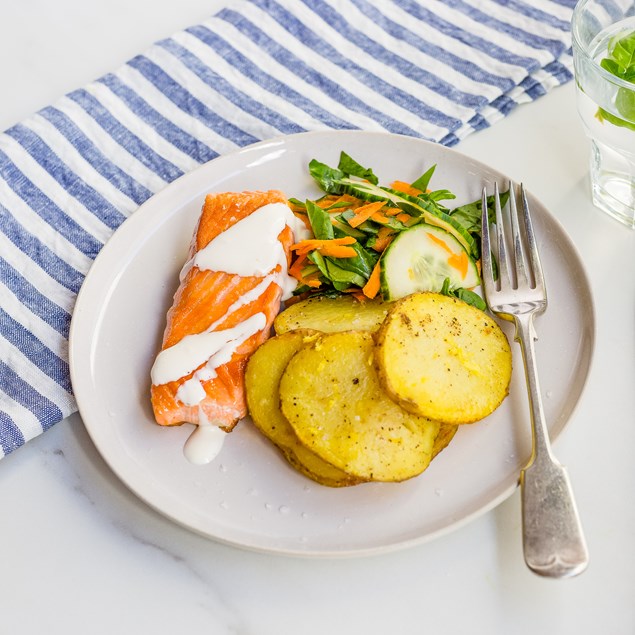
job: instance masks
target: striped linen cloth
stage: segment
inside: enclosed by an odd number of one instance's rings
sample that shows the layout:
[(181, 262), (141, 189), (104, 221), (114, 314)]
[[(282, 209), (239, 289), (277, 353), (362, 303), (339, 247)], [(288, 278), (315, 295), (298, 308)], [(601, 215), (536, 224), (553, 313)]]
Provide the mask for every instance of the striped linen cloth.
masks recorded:
[(117, 227), (147, 199), (176, 178), (219, 155), (266, 138), (318, 129), (360, 129), (423, 137), (449, 146), (504, 117), (518, 104), (531, 101), (572, 78), (570, 23), (574, 0), (255, 0), (232, 2), (210, 19), (160, 42), (113, 73), (71, 93), (0, 135), (0, 456), (4, 456), (76, 410), (68, 368), (68, 334), (75, 297), (94, 258)]

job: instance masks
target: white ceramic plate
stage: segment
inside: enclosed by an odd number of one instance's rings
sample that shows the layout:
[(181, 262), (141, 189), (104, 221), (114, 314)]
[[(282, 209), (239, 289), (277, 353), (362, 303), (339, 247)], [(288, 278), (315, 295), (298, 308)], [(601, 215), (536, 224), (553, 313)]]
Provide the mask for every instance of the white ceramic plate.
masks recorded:
[[(342, 489), (323, 488), (295, 472), (246, 419), (228, 436), (220, 456), (208, 466), (193, 466), (182, 455), (183, 444), (193, 429), (190, 424), (167, 429), (154, 425), (149, 400), (149, 372), (159, 346), (167, 312), (204, 196), (209, 191), (233, 191), (278, 188), (297, 198), (319, 194), (306, 168), (312, 158), (336, 165), (341, 149), (373, 168), (383, 184), (395, 179), (412, 180), (435, 162), (438, 166), (431, 185), (457, 193), (456, 205), (479, 199), (483, 185), (507, 181), (499, 172), (447, 148), (406, 137), (354, 131), (306, 133), (263, 142), (215, 160), (182, 177), (145, 203), (115, 234), (99, 254), (79, 294), (71, 328), (70, 357), (73, 386), (83, 420), (99, 452), (123, 482), (144, 501), (173, 520), (208, 537), (242, 547), (271, 552), (317, 556), (361, 555), (403, 547), (434, 538), (495, 506), (515, 490), (520, 467), (529, 454), (529, 423), (520, 350), (513, 343), (514, 371), (510, 396), (493, 415), (479, 424), (461, 427), (452, 443), (420, 477), (398, 484), (368, 484)], [(578, 254), (561, 226), (539, 202), (530, 197), (549, 293), (549, 310), (538, 321), (537, 353), (545, 408), (552, 438), (556, 438), (570, 419), (588, 374), (594, 339), (593, 305), (589, 285)], [(503, 325), (511, 341), (514, 333)]]

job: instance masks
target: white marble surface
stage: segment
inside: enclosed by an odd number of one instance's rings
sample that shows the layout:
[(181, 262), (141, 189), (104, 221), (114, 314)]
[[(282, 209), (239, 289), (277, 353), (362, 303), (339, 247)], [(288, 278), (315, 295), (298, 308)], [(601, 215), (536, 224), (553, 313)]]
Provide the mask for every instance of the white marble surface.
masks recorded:
[[(632, 459), (635, 446), (635, 235), (591, 206), (586, 173), (588, 147), (576, 116), (573, 85), (568, 84), (462, 143), (459, 149), (523, 181), (561, 221), (585, 258), (597, 308), (596, 356), (586, 390), (569, 429), (556, 445), (556, 453), (570, 470), (591, 554), (590, 568), (579, 578), (560, 581), (544, 580), (527, 571), (522, 561), (518, 494), (465, 527), (431, 543), (396, 553), (361, 559), (327, 561), (273, 557), (219, 545), (181, 529), (144, 505), (112, 474), (94, 448), (77, 415), (68, 419), (0, 462), (0, 551), (0, 633), (26, 634), (194, 633), (257, 635), (347, 633), (415, 635), (420, 633), (525, 634), (631, 634), (635, 632), (635, 472)], [(7, 127), (66, 92), (119, 65), (157, 39), (204, 18), (220, 3), (212, 1), (92, 0), (25, 0), (0, 3), (0, 130)]]

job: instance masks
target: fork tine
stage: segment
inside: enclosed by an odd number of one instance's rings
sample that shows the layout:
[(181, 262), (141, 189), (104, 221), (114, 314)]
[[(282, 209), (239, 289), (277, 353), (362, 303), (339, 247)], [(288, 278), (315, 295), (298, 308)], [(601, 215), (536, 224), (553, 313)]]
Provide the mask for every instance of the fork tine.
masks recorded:
[(496, 221), (497, 251), (500, 287), (509, 283), (511, 279), (509, 273), (509, 264), (505, 240), (505, 236), (502, 212), (500, 202), (500, 197), (498, 183), (495, 181), (495, 207)]
[(532, 223), (525, 188), (521, 182), (521, 196), (523, 208), (523, 215), (526, 231), (527, 242), (532, 271), (534, 280), (535, 288), (544, 290), (545, 288), (543, 273), (538, 250), (536, 242)]
[(521, 288), (527, 286), (528, 282), (526, 267), (526, 260), (520, 230), (516, 200), (516, 191), (515, 184), (510, 179), (509, 186), (509, 196), (511, 224), (513, 247), (513, 256), (516, 275), (517, 288)]
[(489, 218), (487, 199), (487, 190), (484, 186), (482, 193), (482, 217), (481, 219), (482, 225), (481, 229), (482, 233), (481, 256), (481, 274), (486, 296), (491, 296), (496, 290), (495, 281), (493, 275), (493, 270), (490, 235)]

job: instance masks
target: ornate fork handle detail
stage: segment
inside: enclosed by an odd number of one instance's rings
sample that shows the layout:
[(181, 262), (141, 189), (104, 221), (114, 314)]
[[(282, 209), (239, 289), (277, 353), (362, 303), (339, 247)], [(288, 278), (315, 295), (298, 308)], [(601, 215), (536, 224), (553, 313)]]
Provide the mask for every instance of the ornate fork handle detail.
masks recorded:
[[(513, 184), (510, 184), (510, 223), (503, 222), (498, 186), (495, 187), (496, 241), (499, 270), (498, 285), (494, 279), (486, 191), (483, 192), (482, 238), (482, 258), (483, 284), (488, 305), (493, 313), (504, 319), (514, 321), (516, 328), (516, 339), (521, 347), (529, 399), (532, 434), (532, 455), (520, 474), (523, 529), (523, 546), (525, 561), (528, 567), (539, 575), (558, 578), (577, 575), (585, 569), (588, 563), (588, 553), (566, 469), (553, 457), (541, 398), (534, 347), (536, 336), (533, 324), (534, 315), (546, 310), (547, 298), (543, 275), (525, 193), (521, 185), (523, 209), (523, 223), (519, 222)], [(511, 240), (505, 239), (506, 225), (511, 226)], [(511, 243), (511, 258), (507, 253)]]
[(566, 469), (556, 460), (551, 451), (540, 391), (534, 352), (533, 312), (515, 316), (516, 338), (521, 347), (524, 364), (529, 400), (532, 431), (532, 454), (528, 463), (521, 471), (520, 476), (523, 529), (523, 547), (525, 560), (529, 568), (538, 574), (549, 577), (567, 577), (579, 574), (587, 567), (588, 553)]

